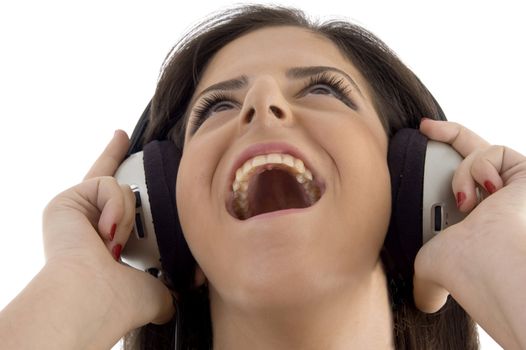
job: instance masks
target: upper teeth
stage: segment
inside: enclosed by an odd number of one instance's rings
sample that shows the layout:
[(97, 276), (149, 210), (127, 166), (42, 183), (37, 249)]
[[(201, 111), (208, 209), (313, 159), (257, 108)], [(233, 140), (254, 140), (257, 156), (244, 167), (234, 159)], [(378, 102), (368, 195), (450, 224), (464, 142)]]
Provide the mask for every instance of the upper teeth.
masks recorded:
[(271, 153), (273, 154), (259, 155), (248, 160), (236, 171), (236, 177), (232, 185), (234, 193), (240, 189), (245, 190), (244, 186), (248, 186), (248, 181), (253, 174), (256, 168), (269, 164), (284, 164), (296, 173), (296, 178), (298, 182), (303, 183), (307, 180), (312, 181), (313, 177), (311, 171), (305, 168), (303, 161), (287, 154)]
[(240, 218), (246, 218), (250, 216), (250, 209), (248, 203), (248, 187), (249, 179), (260, 169), (284, 168), (293, 174), (298, 182), (302, 184), (310, 200), (311, 204), (317, 201), (320, 197), (320, 189), (313, 181), (313, 176), (310, 170), (306, 169), (302, 160), (295, 158), (288, 154), (270, 153), (272, 154), (260, 155), (256, 156), (246, 161), (242, 166), (237, 169), (235, 179), (232, 185), (234, 197), (234, 210)]

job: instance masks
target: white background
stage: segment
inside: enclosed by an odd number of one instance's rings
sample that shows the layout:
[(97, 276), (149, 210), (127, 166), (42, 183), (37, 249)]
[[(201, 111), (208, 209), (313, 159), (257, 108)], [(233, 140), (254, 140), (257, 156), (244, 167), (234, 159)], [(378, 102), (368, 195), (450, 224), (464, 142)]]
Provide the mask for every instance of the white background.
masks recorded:
[[(190, 26), (212, 11), (233, 3), (217, 1), (212, 5), (191, 1), (182, 6), (177, 1), (62, 1), (13, 1), (0, 3), (0, 115), (1, 189), (0, 218), (2, 223), (0, 251), (0, 308), (4, 307), (30, 280), (44, 263), (41, 242), (41, 213), (47, 202), (61, 191), (78, 183), (118, 127), (131, 133), (137, 120), (153, 93), (162, 61), (171, 47)], [(428, 4), (423, 1), (347, 1), (339, 3), (325, 0), (316, 2), (290, 1), (282, 4), (299, 6), (317, 18), (344, 17), (364, 26), (382, 38), (423, 81), (441, 104), (449, 119), (465, 124), (494, 143), (506, 144), (526, 154), (524, 97), (526, 77), (524, 39), (526, 28), (523, 9), (515, 2), (499, 1), (498, 6), (477, 2), (444, 1)], [(482, 350), (499, 348), (486, 335), (482, 337)]]

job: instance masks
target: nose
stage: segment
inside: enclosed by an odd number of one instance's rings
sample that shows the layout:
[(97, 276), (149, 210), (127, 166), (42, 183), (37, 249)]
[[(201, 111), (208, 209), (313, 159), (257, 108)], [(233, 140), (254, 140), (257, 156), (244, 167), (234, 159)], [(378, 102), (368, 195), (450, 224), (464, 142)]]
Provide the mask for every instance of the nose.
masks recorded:
[(277, 82), (271, 77), (261, 77), (254, 82), (248, 91), (245, 98), (244, 104), (242, 108), (240, 121), (242, 127), (246, 127), (247, 125), (260, 124), (260, 126), (272, 127), (273, 126), (284, 126), (289, 125), (292, 121), (292, 114), (287, 100), (283, 94)]

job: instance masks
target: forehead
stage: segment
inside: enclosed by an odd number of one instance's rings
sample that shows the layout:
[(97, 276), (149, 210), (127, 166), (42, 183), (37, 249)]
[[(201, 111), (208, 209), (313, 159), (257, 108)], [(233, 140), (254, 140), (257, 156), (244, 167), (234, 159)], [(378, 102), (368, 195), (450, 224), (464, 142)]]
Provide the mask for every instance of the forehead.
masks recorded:
[(344, 56), (333, 42), (319, 34), (315, 33), (303, 28), (286, 26), (261, 28), (238, 38), (223, 47), (210, 61), (196, 90), (198, 94), (209, 85), (245, 74), (250, 77), (260, 74), (281, 74), (291, 67), (310, 66), (329, 66), (336, 67), (345, 71), (358, 80), (357, 83), (361, 88), (364, 84), (363, 79), (357, 70), (348, 59)]

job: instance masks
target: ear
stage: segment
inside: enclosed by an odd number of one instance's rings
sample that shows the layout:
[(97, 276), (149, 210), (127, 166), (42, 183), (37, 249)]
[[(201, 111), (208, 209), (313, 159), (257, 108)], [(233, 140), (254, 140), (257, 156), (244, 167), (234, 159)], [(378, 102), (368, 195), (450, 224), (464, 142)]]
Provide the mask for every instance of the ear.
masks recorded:
[(200, 287), (206, 283), (206, 277), (199, 265), (196, 265), (195, 269), (194, 282), (194, 287), (198, 288), (199, 287)]

